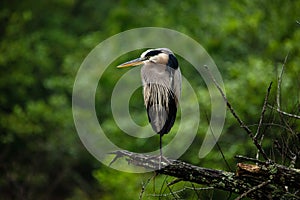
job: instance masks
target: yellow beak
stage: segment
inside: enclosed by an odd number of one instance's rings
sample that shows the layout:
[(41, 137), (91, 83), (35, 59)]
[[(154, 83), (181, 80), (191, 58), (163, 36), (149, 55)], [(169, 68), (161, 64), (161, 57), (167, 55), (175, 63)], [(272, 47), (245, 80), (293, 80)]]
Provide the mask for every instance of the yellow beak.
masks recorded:
[(142, 58), (139, 58), (129, 61), (117, 66), (117, 68), (123, 68), (132, 66), (136, 66), (142, 64), (143, 64), (144, 59)]

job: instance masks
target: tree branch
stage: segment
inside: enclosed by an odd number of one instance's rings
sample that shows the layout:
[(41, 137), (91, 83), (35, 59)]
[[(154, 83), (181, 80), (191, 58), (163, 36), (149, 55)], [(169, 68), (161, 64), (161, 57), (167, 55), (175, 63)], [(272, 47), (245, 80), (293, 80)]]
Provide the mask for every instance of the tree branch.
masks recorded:
[[(238, 163), (238, 168), (236, 173), (213, 169), (210, 169), (196, 166), (177, 160), (172, 160), (168, 159), (169, 165), (166, 162), (162, 163), (162, 169), (155, 172), (175, 177), (181, 180), (204, 185), (218, 189), (228, 191), (255, 199), (263, 199), (261, 198), (272, 199), (286, 197), (290, 199), (300, 199), (300, 197), (289, 192), (285, 188), (285, 186), (289, 188), (289, 191), (300, 188), (300, 169), (288, 168), (281, 165), (260, 161), (261, 165), (255, 165)], [(140, 154), (127, 151), (117, 151), (112, 153), (118, 158), (125, 157), (129, 164), (154, 170), (158, 169), (159, 163), (159, 159), (153, 157), (148, 155)]]
[[(264, 115), (266, 111), (267, 106), (268, 98), (269, 97), (272, 85), (272, 81), (269, 86), (265, 97), (263, 106), (262, 111), (261, 113), (259, 122), (256, 133), (253, 139), (253, 140), (257, 140), (260, 139), (259, 144), (261, 146), (262, 146), (262, 142), (264, 137), (264, 134), (262, 133), (260, 133), (260, 131), (264, 117)], [(259, 152), (260, 154), (259, 148), (257, 151), (256, 157), (258, 160), (259, 156)]]
[[(216, 86), (223, 98), (228, 108), (232, 114), (238, 122), (243, 129), (244, 127), (244, 129), (250, 137), (260, 153), (261, 153), (265, 160), (271, 161), (270, 160), (266, 154), (264, 150), (258, 141), (254, 136), (252, 132), (249, 128), (240, 118), (234, 110), (232, 106), (229, 102), (222, 89), (214, 77), (211, 73), (207, 66), (205, 66), (205, 67), (209, 74), (212, 80)], [(269, 89), (271, 87), (270, 85)]]
[(275, 110), (281, 114), (285, 115), (286, 116), (298, 119), (300, 119), (300, 116), (298, 115), (288, 113), (279, 109), (280, 108), (275, 108), (269, 105), (267, 106), (270, 107), (270, 108)]
[(278, 77), (277, 88), (277, 93), (276, 100), (278, 109), (280, 109), (281, 105), (280, 107), (281, 103), (280, 105), (281, 87), (282, 78), (285, 67), (289, 54), (287, 54), (284, 60), (284, 64), (283, 62), (282, 67), (280, 73)]
[(254, 137), (254, 139), (258, 139), (262, 137), (260, 133), (260, 130), (263, 120), (267, 105), (268, 99), (272, 85), (272, 81), (269, 86), (265, 97), (263, 106), (259, 122), (258, 127), (256, 133)]

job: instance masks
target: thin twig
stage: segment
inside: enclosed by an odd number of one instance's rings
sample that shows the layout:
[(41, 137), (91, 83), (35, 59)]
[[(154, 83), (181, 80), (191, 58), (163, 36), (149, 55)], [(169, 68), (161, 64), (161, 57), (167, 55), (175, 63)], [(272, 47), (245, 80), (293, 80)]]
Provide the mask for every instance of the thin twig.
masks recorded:
[(279, 109), (280, 108), (275, 108), (270, 105), (267, 106), (275, 110), (281, 114), (285, 115), (286, 116), (298, 119), (300, 119), (300, 116), (298, 115), (288, 113)]
[(139, 200), (142, 200), (144, 192), (145, 192), (146, 186), (149, 184), (150, 180), (156, 175), (152, 176), (151, 177), (147, 179), (146, 183), (142, 183), (142, 186), (141, 191), (139, 196)]
[(254, 144), (261, 153), (265, 160), (270, 160), (263, 149), (261, 145), (259, 144), (257, 140), (255, 140), (252, 132), (248, 127), (248, 126), (244, 124), (244, 123), (238, 116), (229, 102), (220, 86), (217, 82), (213, 75), (211, 73), (208, 67), (205, 64), (204, 68), (205, 67), (209, 74), (212, 80), (221, 94), (224, 100), (225, 101), (228, 108), (232, 114), (238, 122), (240, 125), (247, 133), (251, 138)]
[(289, 54), (290, 53), (288, 53), (285, 58), (284, 63), (282, 65), (281, 71), (279, 77), (278, 76), (277, 90), (276, 103), (277, 101), (277, 106), (280, 110), (280, 100), (281, 86), (282, 78), (285, 67)]
[(162, 197), (173, 196), (174, 194), (178, 194), (184, 192), (186, 190), (192, 190), (196, 191), (207, 190), (212, 190), (215, 188), (213, 187), (203, 187), (199, 188), (193, 187), (184, 186), (182, 189), (170, 192), (171, 193), (159, 194), (149, 194), (146, 196), (158, 197)]
[(271, 180), (266, 180), (268, 181), (265, 181), (258, 185), (250, 189), (235, 199), (236, 200), (240, 200), (245, 197), (250, 193), (255, 191), (256, 190), (257, 190), (263, 187), (271, 182)]
[[(166, 187), (164, 191), (163, 188), (165, 184), (167, 185), (168, 184), (167, 180), (168, 176), (165, 176), (164, 180), (160, 188), (160, 192), (159, 193), (160, 195), (164, 193), (165, 193), (165, 192), (167, 188)], [(172, 193), (171, 189), (168, 187), (171, 193)]]
[(217, 82), (213, 75), (211, 73), (208, 67), (205, 64), (204, 68), (205, 67), (209, 74), (212, 80), (221, 94), (224, 100), (227, 105), (227, 106), (232, 114), (238, 122), (242, 128), (244, 128), (246, 132), (250, 135), (251, 138), (253, 138), (253, 135), (251, 131), (238, 116), (229, 102), (223, 91), (220, 86)]
[(258, 139), (260, 136), (260, 129), (262, 125), (263, 120), (267, 105), (267, 103), (270, 92), (272, 85), (272, 81), (269, 85), (268, 89), (267, 90), (266, 96), (265, 97), (263, 106), (262, 111), (260, 117), (260, 118), (257, 129), (256, 133), (254, 137), (254, 139)]
[[(261, 147), (263, 139), (264, 135), (262, 134), (260, 134), (260, 128), (261, 128), (264, 116), (267, 106), (268, 99), (272, 85), (272, 81), (269, 85), (264, 101), (263, 107), (262, 110), (260, 117), (260, 118), (257, 130), (255, 135), (253, 139), (256, 140), (257, 140), (260, 138), (259, 146), (260, 145)], [(259, 157), (259, 149), (257, 152), (256, 158), (258, 159)]]
[[(220, 152), (223, 159), (229, 171), (233, 171), (230, 166), (226, 159), (222, 149), (220, 145), (219, 144), (219, 143), (215, 137), (213, 130), (209, 124), (209, 126), (210, 130), (215, 141), (217, 147), (219, 151)], [(209, 121), (207, 114), (205, 113), (206, 119), (208, 123)]]
[(235, 158), (246, 161), (250, 161), (256, 163), (262, 164), (266, 164), (266, 162), (253, 158), (248, 157), (240, 155), (235, 155)]
[(197, 190), (196, 189), (195, 185), (192, 183), (191, 183), (193, 190), (196, 194), (197, 195), (197, 199), (200, 199), (200, 195), (199, 195)]
[(175, 199), (180, 199), (180, 196), (178, 194), (174, 193), (172, 189), (168, 183), (166, 184), (168, 189), (169, 189), (170, 193), (173, 197)]
[[(274, 143), (274, 145), (276, 149), (283, 158), (286, 156), (291, 160), (291, 162), (289, 166), (289, 167), (294, 168), (295, 166), (296, 161), (297, 157), (297, 155), (293, 152), (291, 150), (288, 146), (289, 145), (285, 143), (285, 140), (283, 140), (282, 145), (280, 144), (278, 140), (275, 140)], [(281, 146), (283, 145), (284, 147)], [(284, 148), (285, 147), (287, 148)]]
[[(291, 130), (286, 127), (286, 126), (272, 122), (268, 123), (262, 123), (262, 126), (275, 126), (283, 129), (287, 131), (289, 131)], [(259, 125), (257, 124), (250, 124), (252, 125), (248, 125), (248, 127), (257, 126)], [(267, 106), (271, 108), (268, 104)], [(293, 133), (295, 132), (290, 132)]]
[(167, 185), (170, 186), (182, 181), (184, 180), (182, 178), (178, 178), (168, 183)]
[[(297, 118), (297, 115), (293, 115), (283, 111), (281, 111), (281, 105), (280, 101), (281, 91), (281, 85), (283, 73), (286, 65), (289, 54), (289, 52), (286, 56), (282, 65), (282, 68), (280, 74), (278, 78), (277, 89), (277, 97), (276, 99), (277, 103), (277, 107), (276, 109), (278, 113), (279, 111), (281, 121), (282, 121), (291, 132), (293, 132), (292, 128), (290, 127), (288, 122), (286, 122), (286, 121), (283, 117), (283, 115), (288, 115), (286, 116)], [(300, 117), (298, 118), (299, 120), (300, 118)]]

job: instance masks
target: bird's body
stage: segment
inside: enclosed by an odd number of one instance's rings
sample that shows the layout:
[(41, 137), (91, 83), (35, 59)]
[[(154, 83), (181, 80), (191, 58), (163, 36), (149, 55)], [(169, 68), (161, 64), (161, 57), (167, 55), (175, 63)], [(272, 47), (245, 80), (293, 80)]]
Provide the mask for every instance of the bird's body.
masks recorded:
[[(143, 89), (144, 103), (147, 110), (148, 118), (151, 125), (153, 129), (156, 133), (160, 134), (160, 151), (161, 149), (161, 137), (169, 132), (174, 124), (176, 117), (177, 109), (181, 93), (181, 74), (177, 59), (176, 58), (172, 51), (166, 48), (160, 48), (156, 49), (150, 49), (141, 54), (140, 58), (127, 62), (118, 66), (119, 67), (136, 66), (134, 65), (144, 64), (141, 70), (141, 77), (143, 85)], [(162, 151), (161, 154), (162, 157)]]
[[(181, 75), (177, 60), (173, 54), (170, 50), (164, 49), (166, 53), (159, 53), (159, 51), (155, 50), (158, 56), (157, 60), (153, 59), (145, 63), (141, 69), (141, 75), (143, 86), (144, 103), (146, 107), (148, 115), (149, 122), (151, 123), (153, 130), (157, 133), (162, 135), (168, 133), (172, 127), (175, 121), (177, 110), (178, 102), (180, 97), (181, 89)], [(173, 64), (168, 63), (169, 60), (170, 54), (174, 60)], [(153, 51), (149, 50), (148, 54)], [(144, 56), (147, 56), (147, 50), (146, 53)]]

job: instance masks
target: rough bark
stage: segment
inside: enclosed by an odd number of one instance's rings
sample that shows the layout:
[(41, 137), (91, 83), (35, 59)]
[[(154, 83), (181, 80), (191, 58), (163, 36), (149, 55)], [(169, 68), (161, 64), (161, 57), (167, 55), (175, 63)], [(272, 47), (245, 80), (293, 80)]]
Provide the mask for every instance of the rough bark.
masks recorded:
[(162, 168), (158, 170), (159, 163), (158, 158), (152, 157), (147, 155), (134, 153), (126, 151), (117, 151), (112, 153), (116, 155), (116, 156), (112, 163), (120, 157), (126, 157), (129, 164), (154, 170), (158, 173), (176, 177), (181, 180), (201, 184), (206, 186), (231, 192), (241, 195), (241, 198), (246, 196), (255, 199), (300, 199), (300, 169), (289, 168), (275, 163), (269, 163), (261, 161), (257, 164), (238, 163), (236, 173), (213, 169), (210, 169), (192, 165), (178, 160), (174, 160), (164, 159), (164, 163), (161, 163)]

